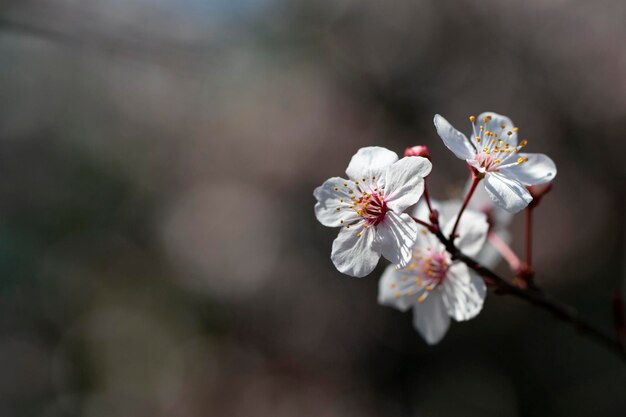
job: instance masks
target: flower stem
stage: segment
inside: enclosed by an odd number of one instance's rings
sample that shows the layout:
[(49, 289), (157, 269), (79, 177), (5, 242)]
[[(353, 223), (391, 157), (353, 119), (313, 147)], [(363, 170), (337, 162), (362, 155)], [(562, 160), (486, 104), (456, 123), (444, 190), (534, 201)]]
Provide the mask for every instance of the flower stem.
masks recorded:
[(470, 188), (467, 194), (464, 199), (463, 204), (457, 217), (452, 230), (449, 237), (452, 241), (454, 240), (456, 231), (457, 228), (462, 215), (468, 204), (475, 191), (478, 184), (482, 178), (473, 172), (472, 173), (472, 183)]
[(525, 240), (526, 238), (525, 247), (525, 259), (526, 267), (530, 270), (532, 270), (532, 246), (533, 212), (533, 208), (529, 206), (526, 210), (526, 231)]
[(434, 225), (431, 224), (425, 221), (419, 219), (413, 216), (411, 216), (412, 219), (419, 224), (425, 227), (431, 231), (433, 231)]
[(431, 204), (430, 198), (429, 197), (427, 185), (426, 178), (424, 178), (424, 190), (423, 195), (429, 211), (429, 213), (432, 213), (433, 211)]
[(487, 238), (489, 242), (503, 257), (507, 261), (512, 271), (518, 271), (521, 265), (521, 262), (519, 258), (507, 243), (501, 239), (498, 235), (490, 231)]

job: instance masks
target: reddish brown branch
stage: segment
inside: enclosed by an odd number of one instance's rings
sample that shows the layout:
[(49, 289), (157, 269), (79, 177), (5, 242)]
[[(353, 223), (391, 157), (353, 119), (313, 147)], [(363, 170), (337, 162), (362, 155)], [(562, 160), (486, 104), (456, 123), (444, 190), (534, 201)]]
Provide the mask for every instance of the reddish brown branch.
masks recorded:
[(494, 292), (499, 295), (510, 295), (524, 300), (553, 314), (556, 318), (573, 326), (580, 332), (592, 340), (617, 354), (626, 363), (626, 351), (619, 339), (610, 337), (579, 316), (578, 312), (573, 308), (553, 298), (548, 294), (536, 286), (529, 286), (525, 288), (521, 288), (510, 283), (491, 270), (483, 266), (475, 260), (462, 253), (454, 244), (451, 239), (446, 238), (442, 232), (436, 227), (429, 228), (444, 245), (453, 258), (462, 262), (482, 276), (486, 284), (494, 288)]

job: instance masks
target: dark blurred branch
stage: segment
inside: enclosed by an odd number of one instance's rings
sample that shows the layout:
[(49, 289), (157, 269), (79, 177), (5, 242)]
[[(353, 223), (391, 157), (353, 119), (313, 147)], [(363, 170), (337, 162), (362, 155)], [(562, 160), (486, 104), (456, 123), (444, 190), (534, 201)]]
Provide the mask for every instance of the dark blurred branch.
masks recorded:
[(536, 286), (521, 287), (512, 284), (491, 270), (483, 266), (477, 261), (461, 252), (450, 239), (446, 238), (439, 228), (431, 225), (430, 230), (442, 243), (453, 258), (462, 262), (483, 277), (487, 285), (494, 287), (494, 292), (499, 295), (510, 295), (524, 300), (551, 313), (557, 318), (574, 326), (578, 331), (592, 340), (617, 354), (626, 363), (626, 351), (619, 339), (610, 337), (582, 318), (575, 309), (557, 300)]

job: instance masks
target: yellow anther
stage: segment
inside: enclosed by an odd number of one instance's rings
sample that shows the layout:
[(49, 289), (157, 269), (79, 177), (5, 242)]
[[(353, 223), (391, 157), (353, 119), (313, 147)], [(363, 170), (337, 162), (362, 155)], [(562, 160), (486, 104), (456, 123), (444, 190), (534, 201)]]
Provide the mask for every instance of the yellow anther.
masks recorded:
[(476, 119), (475, 116), (473, 116), (473, 115), (469, 117), (470, 122), (474, 123)]
[(360, 233), (358, 233), (357, 236), (359, 238), (363, 235)]
[(420, 295), (418, 298), (418, 302), (421, 303), (424, 301), (426, 297), (424, 296), (426, 295)]
[(349, 185), (346, 183), (343, 184), (345, 188), (346, 187)]
[(520, 142), (520, 146), (524, 147), (525, 146), (527, 145), (528, 141), (525, 139)]
[(498, 164), (502, 162), (501, 161), (500, 159), (496, 159), (494, 162), (494, 164)]
[(359, 181), (354, 181), (354, 182), (357, 186), (359, 183)]
[(339, 187), (334, 187), (334, 190), (337, 191), (339, 190)]
[(514, 133), (512, 131), (508, 131), (507, 134), (509, 136), (510, 136)]
[(481, 142), (481, 138), (480, 137), (476, 137), (476, 142), (479, 143)]
[(528, 161), (528, 158), (524, 157), (520, 157), (520, 159), (519, 157), (517, 161), (519, 165), (520, 164), (521, 164)]
[(340, 207), (338, 207), (337, 206), (336, 211), (340, 211)]
[(514, 127), (513, 130), (514, 132), (518, 132), (519, 130), (519, 128), (518, 127)]
[(487, 116), (483, 118), (483, 122), (486, 123), (490, 121), (491, 120), (491, 116)]
[(372, 180), (376, 180), (376, 177), (374, 176), (373, 175)]

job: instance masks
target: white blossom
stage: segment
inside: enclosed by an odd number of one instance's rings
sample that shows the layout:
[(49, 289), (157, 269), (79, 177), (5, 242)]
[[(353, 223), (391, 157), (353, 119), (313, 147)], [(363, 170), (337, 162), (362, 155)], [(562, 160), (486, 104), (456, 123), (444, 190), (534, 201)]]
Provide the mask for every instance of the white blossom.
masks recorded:
[(331, 257), (334, 264), (340, 272), (357, 277), (362, 277), (370, 273), (376, 266), (381, 255), (393, 263), (404, 266), (411, 260), (413, 245), (417, 236), (417, 224), (404, 210), (417, 202), (423, 193), (424, 177), (430, 173), (432, 165), (426, 158), (413, 156), (399, 159), (396, 153), (381, 147), (366, 147), (360, 149), (352, 158), (346, 171), (348, 179), (337, 177), (331, 178), (313, 192), (317, 202), (315, 212), (317, 219), (324, 225), (330, 227), (341, 227), (339, 234), (333, 243)]
[(525, 187), (547, 183), (555, 178), (557, 171), (554, 162), (546, 155), (519, 152), (527, 145), (527, 140), (518, 141), (518, 130), (509, 118), (492, 112), (486, 112), (477, 117), (470, 117), (473, 129), (470, 139), (450, 125), (446, 119), (439, 115), (435, 116), (434, 123), (438, 133), (446, 146), (459, 158), (464, 160), (480, 174), (484, 176), (485, 189), (495, 203), (506, 210), (514, 213), (523, 209), (532, 201), (532, 197)]

